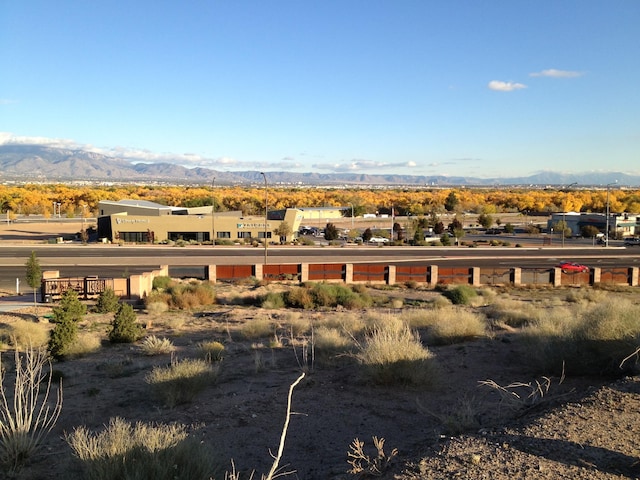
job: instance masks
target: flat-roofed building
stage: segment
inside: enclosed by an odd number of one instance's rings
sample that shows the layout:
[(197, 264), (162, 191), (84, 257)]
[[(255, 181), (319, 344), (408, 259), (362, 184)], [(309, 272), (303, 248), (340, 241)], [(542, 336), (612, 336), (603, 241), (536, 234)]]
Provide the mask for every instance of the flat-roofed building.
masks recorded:
[[(256, 240), (262, 241), (266, 237), (270, 243), (290, 242), (294, 239), (302, 219), (302, 211), (295, 209), (269, 211), (265, 229), (265, 216), (244, 216), (240, 211), (226, 212), (213, 212), (212, 206), (189, 208), (166, 206), (147, 201), (133, 200), (115, 201), (99, 201), (98, 206), (98, 237), (110, 240), (138, 243), (153, 243), (182, 240), (200, 242), (211, 242), (212, 239), (245, 242)], [(278, 232), (284, 222), (289, 226), (287, 235), (280, 236)]]

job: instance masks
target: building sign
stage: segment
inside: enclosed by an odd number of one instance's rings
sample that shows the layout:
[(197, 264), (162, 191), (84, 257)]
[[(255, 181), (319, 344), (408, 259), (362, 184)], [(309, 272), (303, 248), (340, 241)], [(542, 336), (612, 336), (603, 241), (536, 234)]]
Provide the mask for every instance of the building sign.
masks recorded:
[[(264, 223), (238, 223), (237, 226), (238, 229), (252, 229), (259, 228), (264, 229), (265, 227)], [(270, 224), (267, 223), (267, 228), (271, 228)]]
[(128, 223), (132, 224), (139, 223), (149, 223), (149, 219), (145, 219), (143, 218), (139, 219), (135, 219), (125, 218), (116, 217), (116, 224), (121, 224)]

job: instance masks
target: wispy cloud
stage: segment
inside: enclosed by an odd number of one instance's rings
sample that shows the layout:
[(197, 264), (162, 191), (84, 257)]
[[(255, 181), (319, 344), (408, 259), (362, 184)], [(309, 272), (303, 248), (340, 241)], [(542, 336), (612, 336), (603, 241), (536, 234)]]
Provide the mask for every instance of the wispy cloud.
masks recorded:
[(527, 86), (521, 83), (511, 82), (506, 82), (497, 80), (493, 80), (488, 83), (488, 88), (495, 91), (499, 91), (508, 92), (527, 88)]
[(418, 165), (413, 161), (392, 163), (385, 162), (381, 162), (359, 159), (355, 159), (351, 161), (343, 163), (333, 163), (315, 164), (311, 167), (322, 170), (327, 170), (335, 172), (361, 172), (374, 171), (396, 168), (414, 168)]
[(584, 75), (584, 72), (564, 70), (552, 69), (548, 69), (538, 72), (534, 72), (529, 74), (530, 77), (540, 77), (563, 78), (574, 78), (579, 77)]

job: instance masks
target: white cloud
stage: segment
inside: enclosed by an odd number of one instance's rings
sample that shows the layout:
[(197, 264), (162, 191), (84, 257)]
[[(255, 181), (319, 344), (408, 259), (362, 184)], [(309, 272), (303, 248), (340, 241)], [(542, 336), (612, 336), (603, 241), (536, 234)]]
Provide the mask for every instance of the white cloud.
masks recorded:
[(538, 72), (534, 72), (529, 74), (529, 76), (534, 77), (540, 77), (563, 78), (575, 78), (584, 75), (584, 72), (563, 70), (553, 69), (548, 69)]
[(520, 83), (499, 81), (497, 80), (493, 80), (488, 83), (488, 88), (495, 91), (501, 91), (508, 92), (521, 89), (527, 88), (527, 86)]
[(313, 164), (311, 167), (322, 170), (329, 170), (335, 172), (348, 172), (365, 171), (382, 170), (394, 168), (414, 168), (418, 165), (413, 161), (392, 163), (371, 161), (370, 160), (354, 159), (349, 162), (329, 164), (328, 163), (320, 164)]

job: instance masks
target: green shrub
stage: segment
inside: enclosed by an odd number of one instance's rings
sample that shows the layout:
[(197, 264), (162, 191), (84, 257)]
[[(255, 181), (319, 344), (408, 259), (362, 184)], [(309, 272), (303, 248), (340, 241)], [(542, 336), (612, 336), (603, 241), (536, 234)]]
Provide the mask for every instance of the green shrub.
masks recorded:
[(152, 286), (153, 290), (158, 290), (163, 291), (168, 289), (174, 282), (171, 277), (167, 276), (158, 276), (153, 279), (153, 281)]
[(110, 324), (111, 328), (108, 334), (109, 340), (113, 343), (131, 343), (137, 341), (142, 335), (142, 326), (135, 321), (137, 321), (137, 317), (131, 305), (123, 303), (119, 308)]
[(430, 351), (423, 346), (417, 333), (412, 331), (408, 328), (392, 324), (387, 327), (376, 327), (367, 335), (356, 356), (365, 369), (365, 371), (371, 380), (379, 384), (434, 385), (437, 375), (437, 370), (434, 358)]
[(115, 293), (113, 289), (107, 288), (100, 294), (97, 300), (96, 305), (96, 311), (99, 313), (114, 313), (118, 310), (119, 306), (119, 297)]
[(263, 299), (261, 303), (262, 308), (269, 309), (280, 309), (285, 307), (285, 303), (284, 294), (281, 292), (269, 292)]
[(131, 479), (180, 480), (205, 480), (213, 477), (216, 469), (212, 462), (204, 444), (195, 439), (189, 437), (185, 426), (177, 424), (167, 425), (153, 425), (140, 422), (133, 425), (120, 418), (113, 418), (105, 430), (99, 433), (92, 433), (82, 426), (77, 428), (70, 434), (66, 435), (65, 439), (82, 465), (85, 477), (92, 480)]
[(199, 393), (212, 383), (217, 376), (218, 368), (214, 368), (212, 364), (203, 360), (195, 359), (187, 359), (180, 361), (173, 361), (171, 365), (167, 367), (155, 367), (145, 378), (146, 382), (151, 385), (155, 396), (163, 402), (167, 407), (172, 408), (177, 405), (189, 402)]
[(453, 304), (458, 305), (465, 305), (470, 303), (471, 299), (477, 296), (476, 290), (472, 287), (468, 285), (458, 285), (458, 286), (448, 289), (443, 292), (443, 295), (450, 300)]
[(69, 289), (64, 292), (61, 298), (59, 305), (53, 307), (53, 317), (52, 322), (59, 323), (67, 319), (74, 322), (80, 321), (86, 314), (86, 306), (78, 300), (77, 291)]
[(305, 287), (292, 287), (289, 291), (285, 292), (284, 299), (285, 297), (286, 304), (294, 308), (301, 308), (306, 310), (314, 308), (314, 300), (311, 294), (309, 289)]

